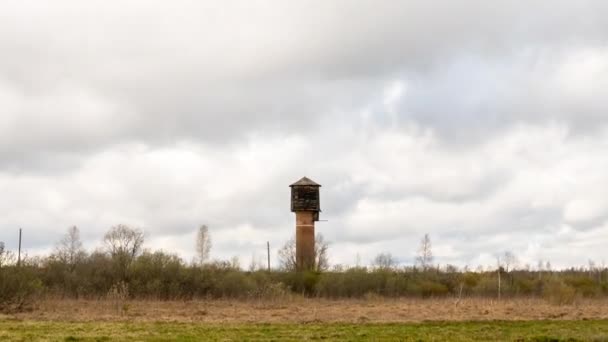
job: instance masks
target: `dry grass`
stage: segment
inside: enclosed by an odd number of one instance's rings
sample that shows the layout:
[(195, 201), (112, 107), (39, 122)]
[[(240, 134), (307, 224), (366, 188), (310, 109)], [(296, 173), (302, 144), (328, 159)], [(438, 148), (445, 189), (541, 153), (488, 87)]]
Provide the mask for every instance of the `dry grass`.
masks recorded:
[(523, 299), (505, 300), (500, 302), (486, 299), (465, 299), (457, 303), (447, 299), (429, 299), (425, 300), (372, 298), (365, 300), (341, 300), (309, 299), (294, 297), (272, 301), (247, 301), (225, 300), (193, 301), (132, 301), (120, 302), (104, 300), (100, 301), (76, 300), (45, 300), (38, 303), (36, 309), (32, 312), (0, 316), (0, 321), (11, 320), (58, 321), (69, 322), (148, 322), (246, 323), (395, 323), (437, 321), (482, 321), (499, 320), (503, 321), (542, 320), (573, 320), (608, 319), (608, 300), (580, 301), (572, 305), (556, 306), (540, 299)]

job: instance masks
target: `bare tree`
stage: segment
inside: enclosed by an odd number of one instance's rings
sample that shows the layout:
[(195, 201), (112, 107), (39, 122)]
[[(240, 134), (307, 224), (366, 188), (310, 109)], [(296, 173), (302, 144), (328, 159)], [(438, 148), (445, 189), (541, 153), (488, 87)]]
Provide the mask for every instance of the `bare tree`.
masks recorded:
[(71, 226), (68, 230), (65, 235), (58, 243), (55, 248), (55, 253), (59, 260), (73, 270), (77, 262), (85, 256), (85, 252), (81, 242), (79, 229), (75, 226)]
[(393, 268), (396, 264), (396, 260), (394, 258), (391, 253), (379, 253), (374, 259), (373, 264), (376, 268), (385, 270), (389, 270)]
[(139, 229), (120, 224), (111, 228), (104, 236), (104, 242), (108, 251), (112, 256), (123, 255), (133, 258), (141, 252), (144, 240), (144, 233)]
[(6, 265), (7, 261), (6, 259), (7, 251), (5, 250), (5, 246), (4, 242), (0, 241), (0, 268), (1, 268)]
[(589, 270), (588, 268), (589, 276), (589, 277), (593, 279), (593, 274), (596, 270), (596, 265), (594, 261), (590, 259), (588, 260)]
[(8, 265), (15, 264), (15, 258), (16, 260), (15, 254), (7, 250), (6, 250), (4, 242), (0, 242), (0, 268), (4, 267)]
[(9, 252), (5, 250), (5, 246), (4, 242), (0, 241), (0, 269), (8, 263), (7, 257), (8, 253)]
[(116, 264), (117, 264), (119, 275), (124, 281), (127, 274), (127, 269), (134, 259), (141, 252), (144, 241), (144, 234), (140, 229), (134, 228), (122, 224), (113, 227), (104, 235), (104, 242), (107, 250)]
[(516, 256), (510, 251), (505, 251), (503, 257), (503, 263), (505, 270), (506, 273), (509, 273), (511, 269), (516, 267), (518, 263), (518, 260)]
[(279, 265), (282, 270), (291, 271), (295, 271), (297, 263), (296, 260), (296, 246), (295, 239), (291, 238), (279, 249), (278, 253), (279, 261)]
[(361, 267), (361, 257), (359, 253), (356, 254), (355, 267), (357, 268)]
[[(285, 243), (278, 251), (280, 269), (290, 271), (295, 271), (297, 267), (296, 258), (296, 244), (294, 239), (292, 238)], [(315, 246), (314, 250), (315, 256), (315, 264), (313, 268), (316, 271), (324, 271), (329, 269), (329, 262), (328, 255), (329, 243), (325, 241), (323, 235), (319, 234), (315, 237)]]
[(248, 264), (248, 269), (251, 273), (252, 272), (265, 269), (267, 268), (267, 265), (265, 265), (265, 256), (259, 255), (255, 254), (257, 253), (252, 253), (249, 265)]
[(230, 267), (235, 270), (241, 270), (241, 265), (240, 258), (237, 256), (233, 256), (230, 261)]
[(210, 253), (212, 245), (211, 239), (207, 225), (201, 225), (197, 231), (196, 244), (196, 249), (198, 260), (201, 265), (208, 261), (210, 257)]
[(433, 258), (431, 241), (429, 235), (430, 234), (425, 234), (422, 240), (421, 239), (421, 244), (418, 251), (418, 255), (416, 258), (416, 263), (421, 266), (424, 271), (428, 270), (432, 266)]
[(542, 259), (539, 259), (537, 264), (537, 268), (539, 279), (540, 281), (542, 278), (542, 276), (544, 267), (544, 263)]
[(258, 262), (258, 258), (256, 254), (254, 253), (252, 253), (250, 263), (248, 267), (249, 272), (253, 272), (259, 269), (260, 267)]
[(314, 249), (315, 255), (315, 271), (325, 271), (329, 269), (329, 262), (328, 255), (329, 243), (325, 241), (322, 234), (318, 234), (315, 239), (315, 245)]

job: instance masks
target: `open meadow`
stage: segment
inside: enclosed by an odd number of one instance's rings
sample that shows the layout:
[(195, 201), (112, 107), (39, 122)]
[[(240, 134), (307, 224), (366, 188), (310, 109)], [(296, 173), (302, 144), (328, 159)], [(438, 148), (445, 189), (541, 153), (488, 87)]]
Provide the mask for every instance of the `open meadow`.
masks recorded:
[(186, 341), (212, 340), (229, 341), (255, 340), (260, 341), (341, 340), (358, 341), (379, 340), (414, 341), (418, 340), (453, 341), (485, 340), (524, 341), (608, 341), (608, 303), (602, 300), (598, 301), (583, 300), (571, 305), (553, 305), (538, 299), (517, 299), (500, 301), (481, 299), (467, 299), (460, 301), (444, 299), (395, 299), (373, 298), (353, 300), (308, 299), (296, 297), (274, 301), (270, 300), (148, 301), (131, 301), (41, 300), (32, 311), (0, 315), (0, 340), (17, 341), (111, 341), (119, 340)]
[(170, 322), (155, 323), (109, 322), (91, 323), (49, 322), (32, 321), (20, 322), (5, 322), (0, 322), (0, 339), (11, 341), (292, 341), (341, 340), (348, 341), (608, 341), (608, 321), (575, 321), (489, 322), (439, 322), (396, 324), (311, 323), (307, 324), (202, 324)]

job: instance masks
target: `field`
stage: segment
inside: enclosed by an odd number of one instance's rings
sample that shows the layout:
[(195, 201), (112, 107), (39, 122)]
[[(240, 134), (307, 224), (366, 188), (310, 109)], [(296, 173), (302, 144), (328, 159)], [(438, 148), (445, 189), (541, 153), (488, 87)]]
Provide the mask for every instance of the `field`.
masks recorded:
[(285, 341), (322, 340), (372, 341), (376, 340), (405, 341), (431, 340), (440, 341), (574, 341), (578, 340), (593, 341), (608, 341), (608, 321), (583, 321), (488, 322), (442, 322), (394, 324), (346, 324), (334, 323), (322, 324), (318, 323), (306, 324), (230, 324), (162, 323), (143, 323), (110, 322), (94, 323), (40, 322), (29, 321), (23, 322), (0, 322), (0, 339), (11, 341), (30, 341), (34, 340), (55, 341), (113, 341), (117, 340), (132, 341), (142, 340), (159, 341), (225, 341), (262, 340)]
[(274, 301), (248, 301), (222, 300), (174, 302), (146, 301), (107, 301), (43, 300), (31, 312), (0, 315), (0, 340), (19, 341), (41, 340), (46, 341), (150, 340), (155, 341), (187, 341), (210, 340), (232, 341), (251, 340), (297, 341), (304, 340), (404, 340), (428, 340), (445, 341), (491, 340), (553, 341), (565, 340), (608, 341), (608, 303), (604, 301), (580, 301), (573, 305), (556, 306), (538, 299), (495, 301), (480, 299), (470, 299), (457, 302), (450, 300), (423, 300), (370, 298), (366, 300), (335, 300), (294, 298)]

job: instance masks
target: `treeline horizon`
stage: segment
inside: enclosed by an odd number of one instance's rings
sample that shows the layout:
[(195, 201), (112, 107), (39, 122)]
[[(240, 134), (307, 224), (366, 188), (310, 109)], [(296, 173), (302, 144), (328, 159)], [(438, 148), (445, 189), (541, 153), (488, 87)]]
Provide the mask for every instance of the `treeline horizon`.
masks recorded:
[(608, 296), (608, 268), (590, 262), (588, 266), (554, 270), (544, 263), (542, 269), (516, 268), (516, 257), (508, 251), (498, 259), (494, 270), (460, 268), (452, 265), (434, 265), (429, 234), (422, 239), (415, 266), (399, 266), (388, 252), (377, 256), (371, 266), (330, 266), (327, 253), (329, 246), (321, 237), (317, 237), (315, 267), (312, 271), (295, 272), (295, 247), (292, 239), (279, 250), (280, 267), (270, 270), (252, 262), (248, 270), (243, 269), (238, 259), (210, 261), (211, 239), (208, 228), (201, 225), (196, 238), (197, 262), (187, 262), (177, 255), (162, 250), (154, 251), (144, 249), (144, 235), (140, 230), (120, 225), (111, 228), (103, 237), (104, 247), (88, 253), (81, 245), (78, 228), (71, 227), (52, 253), (45, 256), (25, 257), (20, 261), (0, 243), (0, 311), (21, 310), (30, 307), (40, 298), (93, 299), (127, 299), (181, 300), (229, 298), (240, 299), (273, 299), (296, 295), (331, 299), (380, 297), (443, 298), (463, 298), (472, 297), (495, 298), (536, 297), (545, 298), (556, 304), (570, 304), (581, 298), (599, 298)]
[[(233, 264), (237, 264), (245, 270), (260, 269), (268, 269), (266, 262), (266, 254), (253, 254), (249, 264), (245, 269), (242, 265), (242, 260), (237, 256), (233, 256), (229, 259), (210, 259), (211, 246), (211, 237), (207, 226), (203, 225), (198, 229), (195, 243), (196, 256), (189, 261), (177, 254), (163, 248), (155, 250), (143, 247), (145, 237), (142, 230), (125, 225), (121, 224), (112, 227), (104, 236), (103, 241), (104, 245), (95, 247), (91, 252), (86, 250), (80, 240), (79, 228), (75, 225), (68, 228), (63, 238), (56, 242), (54, 251), (46, 254), (30, 256), (25, 250), (20, 257), (25, 261), (36, 263), (44, 259), (61, 257), (65, 258), (66, 253), (71, 254), (71, 259), (78, 254), (82, 255), (109, 252), (107, 248), (114, 249), (120, 246), (111, 246), (107, 244), (126, 243), (122, 248), (131, 248), (130, 254), (157, 252), (162, 252), (180, 259), (186, 264), (193, 264), (228, 261)], [(494, 265), (490, 264), (473, 266), (468, 264), (461, 266), (448, 263), (443, 265), (439, 263), (433, 264), (434, 257), (432, 253), (429, 234), (425, 234), (421, 242), (420, 248), (412, 264), (403, 264), (389, 252), (381, 252), (367, 263), (362, 263), (359, 254), (355, 256), (356, 262), (352, 264), (331, 264), (328, 257), (328, 250), (331, 244), (325, 240), (322, 234), (317, 234), (315, 238), (316, 244), (320, 244), (322, 249), (321, 254), (321, 271), (339, 271), (351, 268), (425, 268), (430, 267), (455, 269), (462, 272), (474, 272), (481, 273), (495, 270), (500, 267), (507, 269), (533, 271), (560, 271), (608, 269), (604, 261), (600, 264), (589, 258), (587, 265), (571, 266), (556, 268), (552, 265), (550, 260), (539, 259), (534, 267), (531, 263), (521, 264), (515, 254), (508, 249), (499, 254), (495, 255), (496, 261)], [(288, 270), (296, 265), (286, 265), (287, 259), (296, 255), (285, 255), (285, 249), (289, 248), (296, 252), (293, 238), (286, 242), (277, 252), (278, 264), (271, 264), (272, 270)], [(4, 242), (0, 240), (0, 267), (18, 263), (17, 252), (6, 249)], [(117, 228), (122, 229), (122, 236), (109, 237), (109, 233)], [(320, 254), (316, 249), (314, 254)], [(315, 265), (316, 271), (320, 267)], [(135, 245), (128, 246), (131, 243)]]

